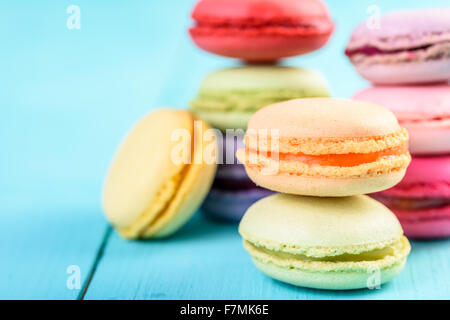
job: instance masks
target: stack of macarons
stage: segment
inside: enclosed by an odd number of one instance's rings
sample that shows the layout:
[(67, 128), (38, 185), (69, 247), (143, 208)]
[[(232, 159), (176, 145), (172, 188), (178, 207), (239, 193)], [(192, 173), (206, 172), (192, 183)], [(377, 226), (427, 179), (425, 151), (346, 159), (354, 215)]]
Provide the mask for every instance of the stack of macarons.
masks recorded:
[(393, 111), (402, 126), (408, 130), (410, 137), (410, 149), (413, 159), (404, 179), (394, 188), (372, 195), (384, 203), (396, 213), (408, 237), (417, 238), (437, 238), (450, 236), (450, 87), (449, 83), (450, 77), (450, 8), (442, 9), (408, 10), (391, 12), (381, 16), (379, 29), (371, 29), (364, 23), (356, 28), (347, 47), (346, 53), (362, 77), (372, 82), (373, 86), (355, 94), (354, 98), (383, 105)]
[(403, 177), (410, 160), (408, 149), (408, 133), (400, 125), (392, 112), (375, 104), (355, 100), (324, 98), (308, 98), (291, 100), (274, 104), (259, 110), (251, 117), (244, 140), (245, 148), (237, 150), (237, 157), (243, 163), (250, 178), (257, 184), (278, 193), (258, 201), (249, 208), (242, 219), (239, 228), (246, 249), (251, 256), (256, 267), (269, 276), (294, 285), (323, 289), (352, 289), (377, 287), (398, 275), (403, 268), (410, 250), (410, 245), (397, 218), (390, 210), (376, 200), (362, 194), (385, 190), (397, 184)]
[(254, 202), (272, 193), (268, 190), (261, 188), (248, 179), (243, 166), (233, 157), (238, 147), (242, 145), (242, 137), (252, 114), (261, 108), (274, 103), (291, 99), (329, 96), (326, 80), (318, 72), (301, 68), (279, 66), (274, 63), (283, 58), (308, 53), (321, 47), (326, 43), (335, 27), (322, 0), (301, 1), (279, 0), (199, 0), (191, 13), (195, 24), (189, 31), (194, 43), (204, 50), (214, 54), (242, 60), (246, 65), (217, 71), (208, 75), (201, 84), (198, 95), (190, 102), (190, 110), (214, 127), (222, 131), (224, 162), (219, 164), (215, 181), (211, 190), (202, 207), (203, 211), (213, 217), (230, 221), (239, 221), (246, 209)]
[[(225, 148), (224, 162), (232, 165), (221, 165), (212, 189), (204, 208), (220, 217), (231, 219), (239, 219), (250, 204), (263, 197), (273, 193), (254, 184), (249, 180), (242, 165), (235, 165), (235, 151), (242, 143), (243, 132), (252, 113), (267, 104), (295, 98), (328, 96), (327, 83), (318, 72), (299, 68), (265, 65), (261, 66), (255, 65), (218, 71), (205, 79), (198, 97), (191, 102), (191, 111), (163, 108), (146, 115), (128, 133), (118, 148), (110, 166), (104, 183), (102, 205), (107, 218), (121, 236), (129, 239), (156, 238), (169, 236), (176, 232), (198, 209), (211, 189), (220, 157), (217, 153), (222, 144)], [(321, 0), (296, 3), (284, 0), (202, 0), (196, 6), (193, 16), (197, 23), (191, 30), (194, 41), (207, 50), (228, 56), (236, 57), (248, 62), (272, 62), (284, 57), (305, 53), (323, 46), (334, 27)], [(226, 129), (241, 129), (242, 135), (237, 132), (232, 136), (218, 137), (216, 128), (226, 133)]]

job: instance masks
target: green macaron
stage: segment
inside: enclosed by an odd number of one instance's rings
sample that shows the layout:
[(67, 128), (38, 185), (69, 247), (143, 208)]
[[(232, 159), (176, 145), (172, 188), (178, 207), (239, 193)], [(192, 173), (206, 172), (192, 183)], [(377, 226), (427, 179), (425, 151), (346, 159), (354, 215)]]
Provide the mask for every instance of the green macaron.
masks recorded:
[(295, 67), (271, 66), (263, 66), (259, 65), (231, 68), (217, 71), (207, 76), (202, 83), (198, 95), (190, 104), (191, 110), (214, 127), (222, 130), (229, 129), (245, 129), (251, 115), (261, 108), (277, 102), (299, 98), (314, 97), (328, 97), (329, 93), (327, 83), (324, 77), (318, 72)]
[(240, 223), (239, 232), (243, 238), (244, 246), (251, 256), (256, 267), (268, 276), (294, 285), (313, 288), (338, 290), (376, 287), (390, 280), (400, 273), (404, 266), (410, 250), (410, 245), (395, 215), (380, 203), (367, 196), (362, 195), (338, 198), (328, 198), (310, 197), (282, 194), (275, 194), (257, 202), (248, 209)]

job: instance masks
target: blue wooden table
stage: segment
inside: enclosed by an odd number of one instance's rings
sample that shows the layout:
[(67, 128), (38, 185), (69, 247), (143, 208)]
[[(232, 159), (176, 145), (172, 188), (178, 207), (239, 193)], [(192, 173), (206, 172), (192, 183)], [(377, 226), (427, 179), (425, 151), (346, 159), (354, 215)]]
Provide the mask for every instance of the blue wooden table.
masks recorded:
[[(258, 272), (243, 249), (236, 225), (222, 224), (205, 219), (200, 212), (171, 239), (156, 241), (126, 241), (119, 237), (108, 225), (101, 212), (100, 197), (103, 178), (112, 155), (119, 141), (133, 123), (150, 110), (162, 106), (185, 108), (189, 100), (194, 97), (201, 79), (211, 71), (236, 65), (235, 61), (203, 53), (193, 46), (186, 32), (190, 22), (189, 13), (194, 1), (132, 1), (122, 2), (78, 0), (81, 17), (80, 29), (68, 29), (66, 23), (70, 1), (0, 2), (0, 36), (3, 45), (0, 54), (0, 298), (7, 299), (276, 299), (409, 299), (450, 298), (450, 240), (412, 242), (413, 250), (403, 274), (380, 289), (343, 292), (308, 290), (287, 285), (268, 278)], [(367, 17), (367, 7), (375, 3), (384, 11), (402, 7), (445, 6), (448, 0), (436, 1), (346, 1), (328, 0), (329, 7), (338, 28), (325, 49), (306, 56), (286, 60), (283, 64), (307, 67), (322, 71), (329, 80), (333, 96), (348, 97), (368, 84), (359, 78), (342, 53), (353, 26)]]

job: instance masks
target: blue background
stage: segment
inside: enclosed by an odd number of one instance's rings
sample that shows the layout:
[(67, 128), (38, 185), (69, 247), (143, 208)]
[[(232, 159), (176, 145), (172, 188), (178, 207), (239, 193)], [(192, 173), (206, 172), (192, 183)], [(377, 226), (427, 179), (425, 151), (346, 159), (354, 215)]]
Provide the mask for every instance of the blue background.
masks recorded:
[[(212, 71), (238, 64), (235, 60), (217, 57), (201, 51), (193, 45), (186, 30), (191, 25), (190, 14), (194, 1), (180, 0), (158, 1), (0, 1), (0, 37), (2, 41), (0, 62), (0, 298), (37, 298), (86, 299), (123, 298), (127, 299), (166, 298), (278, 299), (347, 298), (375, 299), (388, 298), (450, 298), (450, 241), (413, 242), (413, 250), (405, 271), (396, 279), (379, 290), (362, 290), (347, 292), (334, 292), (310, 290), (289, 286), (265, 277), (256, 270), (242, 248), (236, 225), (225, 225), (206, 220), (199, 214), (174, 237), (166, 241), (131, 242), (122, 239), (110, 229), (101, 211), (100, 198), (102, 183), (108, 165), (117, 145), (129, 127), (150, 110), (163, 106), (186, 108), (189, 100), (194, 97), (201, 79)], [(336, 29), (326, 47), (312, 54), (285, 60), (284, 64), (317, 69), (326, 75), (334, 97), (350, 97), (358, 90), (369, 85), (356, 74), (343, 53), (353, 27), (368, 17), (367, 6), (377, 4), (382, 12), (407, 7), (448, 7), (448, 0), (436, 1), (403, 0), (399, 1), (349, 1), (327, 0)], [(68, 30), (66, 8), (73, 3), (81, 8), (81, 30)], [(78, 265), (81, 271), (81, 287), (72, 290), (66, 287), (67, 269), (71, 265)]]

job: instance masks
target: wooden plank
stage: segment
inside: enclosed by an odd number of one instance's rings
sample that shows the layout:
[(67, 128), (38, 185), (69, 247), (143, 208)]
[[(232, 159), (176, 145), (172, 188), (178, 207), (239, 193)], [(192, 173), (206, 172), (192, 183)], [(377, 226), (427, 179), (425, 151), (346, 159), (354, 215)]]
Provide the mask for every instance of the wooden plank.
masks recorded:
[[(8, 197), (4, 194), (0, 197), (1, 209), (0, 238), (0, 299), (76, 299), (80, 297), (97, 257), (99, 247), (108, 227), (95, 204), (83, 200), (89, 197), (85, 195), (70, 194), (71, 200), (65, 195), (54, 191), (46, 194), (40, 190), (34, 195), (28, 189), (28, 192), (15, 192)], [(76, 276), (78, 269), (80, 273), (80, 288), (75, 281), (69, 283), (75, 286), (67, 286), (67, 282), (70, 276)]]
[[(100, 191), (105, 172), (118, 143), (130, 126), (141, 116), (150, 110), (165, 84), (164, 71), (172, 73), (171, 52), (176, 52), (176, 44), (166, 38), (175, 38), (181, 26), (174, 22), (184, 13), (175, 11), (177, 4), (169, 3), (161, 7), (157, 1), (138, 1), (125, 5), (96, 3), (80, 0), (81, 18), (81, 30), (66, 29), (67, 5), (48, 2), (23, 4), (15, 3), (0, 13), (1, 19), (13, 25), (8, 34), (8, 50), (0, 52), (4, 77), (0, 81), (6, 95), (3, 100), (0, 127), (2, 145), (0, 167), (0, 298), (61, 299), (76, 299), (82, 297), (83, 289), (95, 264), (108, 227), (99, 207)], [(81, 289), (69, 290), (66, 285), (67, 268), (71, 265), (79, 266), (81, 273)], [(166, 30), (149, 27), (164, 24), (170, 25)]]
[(114, 233), (111, 237), (93, 280), (87, 291), (85, 299), (442, 299), (450, 297), (450, 276), (448, 272), (450, 260), (450, 240), (422, 242), (414, 242), (412, 253), (405, 269), (396, 279), (378, 289), (337, 292), (299, 288), (273, 280), (259, 272), (253, 265), (249, 256), (242, 247), (241, 239), (237, 232), (237, 226), (218, 223), (206, 219), (200, 213), (172, 238), (166, 240), (146, 241), (126, 241)]

